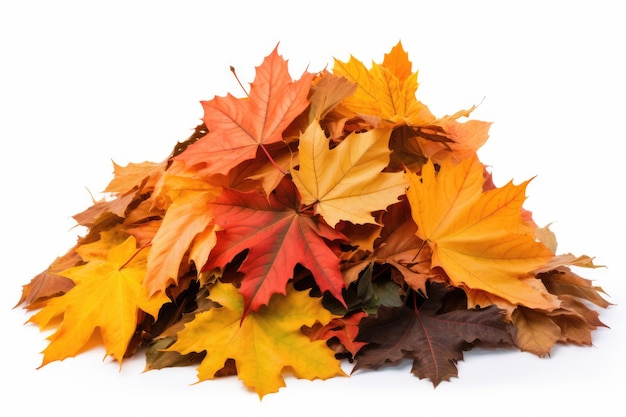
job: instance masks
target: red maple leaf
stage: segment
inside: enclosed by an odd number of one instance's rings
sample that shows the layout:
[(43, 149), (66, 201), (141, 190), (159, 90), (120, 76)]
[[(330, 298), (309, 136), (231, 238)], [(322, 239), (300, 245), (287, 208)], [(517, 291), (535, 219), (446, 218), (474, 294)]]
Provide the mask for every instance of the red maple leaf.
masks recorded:
[(304, 111), (308, 105), (307, 97), (314, 74), (305, 73), (295, 82), (289, 75), (287, 62), (277, 53), (277, 46), (256, 70), (256, 77), (250, 88), (249, 98), (237, 98), (230, 94), (224, 97), (216, 97), (209, 101), (203, 101), (204, 114), (203, 121), (210, 132), (191, 145), (183, 152), (173, 158), (184, 162), (187, 168), (196, 167), (204, 174), (222, 173), (227, 174), (229, 170), (243, 161), (255, 158), (259, 149), (272, 161), (272, 157), (266, 146), (283, 140), (282, 134), (292, 121)]
[(300, 202), (296, 189), (291, 181), (284, 179), (269, 198), (258, 192), (242, 192), (226, 188), (222, 195), (211, 205), (215, 216), (215, 222), (221, 229), (217, 234), (217, 243), (210, 255), (204, 270), (224, 267), (243, 251), (248, 251), (239, 269), (244, 276), (241, 283), (240, 291), (244, 298), (244, 315), (268, 303), (272, 295), (277, 293), (285, 294), (287, 282), (293, 277), (294, 268), (298, 263), (310, 271), (321, 291), (327, 291), (343, 303), (342, 292), (344, 285), (338, 257), (332, 247), (339, 241), (345, 241), (346, 237), (323, 222), (319, 216), (312, 216), (299, 212)]

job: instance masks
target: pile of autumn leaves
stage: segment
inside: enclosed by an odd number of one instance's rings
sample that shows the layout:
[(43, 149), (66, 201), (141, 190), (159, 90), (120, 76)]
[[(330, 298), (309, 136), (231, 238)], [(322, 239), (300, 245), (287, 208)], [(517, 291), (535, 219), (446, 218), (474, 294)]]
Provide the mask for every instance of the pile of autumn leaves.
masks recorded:
[(574, 273), (570, 267), (596, 267), (588, 256), (557, 255), (553, 233), (535, 224), (523, 206), (527, 182), (496, 187), (475, 152), (488, 138), (489, 123), (467, 119), (473, 108), (437, 119), (416, 97), (417, 76), (400, 42), (370, 69), (352, 56), (347, 63), (336, 60), (333, 70), (305, 74), (293, 81), (286, 62), (275, 49), (258, 68), (247, 97), (224, 96), (203, 102), (203, 123), (163, 161), (114, 165), (114, 177), (104, 191), (107, 197), (73, 218), (87, 231), (72, 248), (24, 287), (20, 303), (35, 312), (29, 320), (44, 329), (53, 329), (43, 355), (43, 365), (77, 355), (97, 340), (116, 361), (145, 351), (148, 369), (195, 364), (200, 381), (235, 374), (261, 397), (285, 385), (282, 374), (287, 366), (297, 378), (322, 379), (345, 375), (340, 360), (349, 358), (356, 370), (413, 360), (412, 372), (436, 385), (457, 375), (456, 364), (472, 346), (510, 346), (545, 357), (556, 343), (591, 344), (591, 332), (602, 324), (592, 305), (607, 307), (600, 288)]

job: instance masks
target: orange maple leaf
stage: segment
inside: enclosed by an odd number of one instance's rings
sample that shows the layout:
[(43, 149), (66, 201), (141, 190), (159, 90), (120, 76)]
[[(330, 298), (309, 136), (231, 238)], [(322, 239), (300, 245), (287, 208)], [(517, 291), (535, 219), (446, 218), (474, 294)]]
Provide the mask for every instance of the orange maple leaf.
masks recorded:
[(134, 190), (138, 192), (146, 192), (146, 189), (150, 190), (154, 188), (156, 184), (161, 177), (166, 167), (166, 161), (156, 163), (147, 161), (142, 163), (130, 163), (124, 167), (113, 162), (114, 168), (114, 177), (107, 186), (104, 191), (109, 193), (124, 194)]
[(203, 119), (209, 133), (191, 145), (174, 159), (183, 161), (188, 168), (201, 164), (200, 171), (206, 174), (220, 173), (224, 174), (241, 162), (255, 157), (259, 148), (272, 161), (267, 145), (283, 141), (282, 134), (292, 121), (304, 111), (308, 105), (307, 97), (314, 74), (305, 73), (296, 81), (292, 81), (288, 71), (287, 61), (278, 54), (276, 47), (257, 69), (255, 80), (251, 85), (249, 97), (245, 99), (237, 98), (229, 94), (224, 97), (216, 97), (210, 101), (201, 102), (205, 111)]
[(512, 304), (547, 310), (553, 310), (559, 306), (558, 299), (547, 291), (541, 281), (535, 278), (533, 272), (552, 258), (553, 254), (546, 246), (536, 240), (532, 229), (522, 218), (521, 212), (527, 181), (518, 186), (509, 183), (505, 187), (493, 189), (483, 192), (484, 165), (475, 156), (455, 165), (449, 160), (443, 163), (438, 172), (431, 161), (424, 165), (421, 175), (410, 174), (410, 186), (407, 194), (411, 207), (411, 213), (418, 227), (416, 234), (422, 239), (427, 241), (433, 252), (432, 265), (442, 267), (453, 284), (473, 290), (480, 290), (506, 300)]
[(327, 324), (314, 329), (311, 335), (311, 340), (322, 340), (329, 341), (333, 338), (337, 338), (342, 347), (353, 356), (368, 343), (355, 341), (359, 331), (358, 325), (362, 318), (367, 317), (367, 313), (363, 311), (359, 311), (348, 316), (338, 318), (334, 318)]
[(435, 141), (427, 139), (422, 136), (417, 136), (417, 140), (424, 155), (436, 163), (442, 163), (445, 159), (450, 158), (456, 163), (473, 156), (479, 148), (483, 146), (489, 137), (488, 132), (492, 123), (478, 120), (468, 120), (464, 122), (458, 122), (456, 116), (448, 117), (435, 121), (433, 125), (441, 127), (445, 133), (447, 141)]
[[(213, 217), (208, 205), (221, 192), (221, 188), (213, 185), (199, 178), (194, 178), (172, 175), (166, 175), (160, 195), (169, 201), (163, 220), (151, 242), (152, 246), (147, 259), (147, 270), (144, 284), (151, 294), (165, 290), (169, 284), (178, 283), (178, 275), (182, 259), (191, 247), (194, 254), (191, 259), (195, 263), (198, 270), (202, 268), (210, 250), (215, 243)], [(194, 242), (199, 244), (200, 240), (204, 248), (194, 247)]]
[[(129, 343), (136, 329), (141, 310), (156, 318), (162, 305), (171, 300), (161, 293), (150, 297), (141, 284), (145, 274), (146, 250), (137, 249), (135, 240), (132, 236), (120, 243), (114, 239), (99, 241), (84, 246), (85, 251), (91, 246), (96, 248), (85, 256), (89, 261), (85, 264), (73, 267), (59, 273), (73, 281), (75, 286), (62, 296), (50, 299), (42, 309), (28, 320), (44, 328), (54, 319), (62, 316), (63, 321), (57, 330), (49, 338), (50, 342), (43, 352), (44, 356), (41, 367), (55, 360), (62, 360), (76, 355), (84, 348), (98, 328), (107, 353), (121, 363)], [(105, 256), (98, 259), (97, 254), (102, 252)]]

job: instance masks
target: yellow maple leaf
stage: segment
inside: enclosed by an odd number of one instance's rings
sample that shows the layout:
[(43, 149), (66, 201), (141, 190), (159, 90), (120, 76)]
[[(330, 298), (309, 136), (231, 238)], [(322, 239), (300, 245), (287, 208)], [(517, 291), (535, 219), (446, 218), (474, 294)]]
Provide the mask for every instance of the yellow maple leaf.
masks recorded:
[(362, 62), (351, 56), (348, 62), (342, 62), (336, 59), (333, 71), (335, 75), (344, 77), (357, 85), (357, 90), (354, 95), (346, 98), (341, 104), (361, 116), (371, 116), (379, 118), (382, 124), (379, 126), (406, 124), (414, 126), (420, 126), (432, 123), (435, 119), (427, 106), (416, 99), (416, 91), (418, 87), (417, 73), (411, 70), (412, 65), (400, 41), (385, 57), (382, 64), (372, 63), (372, 67), (369, 71)]
[(532, 228), (523, 220), (521, 212), (527, 181), (517, 186), (511, 183), (502, 188), (493, 189), (483, 192), (484, 165), (475, 156), (455, 165), (449, 160), (442, 163), (439, 172), (431, 161), (425, 164), (420, 175), (410, 173), (410, 186), (407, 194), (411, 207), (412, 216), (418, 226), (417, 235), (428, 242), (433, 252), (433, 266), (441, 266), (453, 284), (473, 290), (481, 290), (502, 298), (512, 304), (541, 309), (550, 310), (559, 307), (558, 299), (549, 293), (540, 280), (533, 277), (533, 272), (552, 258), (553, 254), (545, 245), (535, 239)]
[(297, 291), (289, 284), (286, 296), (276, 294), (267, 306), (249, 314), (242, 320), (244, 299), (233, 285), (217, 283), (210, 290), (209, 298), (221, 306), (200, 313), (178, 333), (177, 340), (168, 350), (186, 354), (206, 351), (206, 356), (198, 367), (198, 381), (213, 379), (229, 358), (235, 361), (238, 377), (248, 387), (256, 391), (261, 399), (266, 394), (276, 392), (286, 384), (282, 376), (284, 368), (289, 367), (297, 378), (313, 380), (345, 375), (333, 353), (323, 340), (313, 341), (301, 332), (301, 326), (311, 326), (317, 322), (326, 325), (333, 317), (322, 305), (320, 299), (310, 297), (306, 291)]
[(391, 129), (373, 129), (364, 133), (352, 133), (331, 150), (324, 132), (317, 121), (310, 125), (300, 137), (299, 152), (299, 170), (292, 169), (292, 177), (301, 195), (302, 203), (306, 205), (316, 205), (317, 212), (321, 214), (329, 225), (334, 227), (339, 221), (344, 220), (357, 224), (376, 223), (371, 213), (378, 210), (383, 210), (398, 201), (398, 197), (404, 194), (408, 182), (403, 172), (381, 172), (389, 163), (390, 150), (388, 146)]
[[(351, 57), (348, 62), (342, 62), (335, 59), (334, 74), (344, 77), (358, 86), (354, 94), (345, 98), (341, 103), (346, 109), (360, 117), (374, 127), (395, 127), (405, 125), (415, 129), (412, 136), (396, 144), (396, 151), (403, 148), (410, 149), (419, 146), (420, 154), (438, 163), (450, 156), (457, 162), (471, 156), (487, 141), (490, 123), (474, 120), (459, 122), (460, 118), (469, 117), (476, 106), (438, 118), (433, 115), (429, 108), (417, 99), (416, 94), (418, 88), (417, 73), (412, 71), (412, 64), (400, 41), (384, 58), (382, 64), (372, 63), (371, 69), (367, 69), (363, 63)], [(403, 161), (408, 167), (414, 164)]]
[[(58, 274), (72, 280), (76, 286), (61, 296), (50, 299), (42, 309), (28, 320), (45, 329), (52, 319), (62, 316), (62, 322), (58, 328), (49, 338), (50, 342), (43, 352), (44, 356), (41, 367), (53, 361), (74, 357), (83, 349), (98, 327), (107, 354), (112, 356), (121, 364), (129, 343), (136, 329), (140, 310), (156, 318), (162, 305), (171, 300), (160, 292), (151, 298), (141, 284), (145, 275), (146, 251), (136, 247), (135, 237), (130, 236), (120, 244), (111, 238), (96, 242), (88, 252), (89, 244), (82, 248), (88, 259), (87, 263), (64, 270)], [(96, 255), (108, 243), (111, 244), (99, 259)]]

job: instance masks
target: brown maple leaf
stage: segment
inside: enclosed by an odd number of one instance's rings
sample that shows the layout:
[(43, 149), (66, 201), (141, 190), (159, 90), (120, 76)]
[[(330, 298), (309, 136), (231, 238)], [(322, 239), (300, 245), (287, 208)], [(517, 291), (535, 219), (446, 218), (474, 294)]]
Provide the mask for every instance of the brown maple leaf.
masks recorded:
[(27, 284), (23, 286), (22, 295), (16, 306), (24, 304), (25, 308), (33, 309), (38, 307), (38, 302), (46, 299), (50, 297), (57, 296), (65, 293), (75, 286), (69, 278), (59, 275), (60, 272), (74, 266), (80, 262), (81, 258), (74, 250), (70, 250), (64, 255), (55, 259), (48, 268), (37, 275)]
[(593, 285), (592, 281), (579, 276), (564, 264), (570, 262), (574, 264), (581, 263), (590, 267), (595, 267), (588, 257), (574, 257), (570, 255), (560, 255), (550, 265), (561, 265), (552, 270), (539, 273), (538, 276), (549, 291), (557, 296), (561, 302), (558, 309), (548, 312), (519, 307), (512, 313), (512, 322), (519, 330), (516, 335), (515, 341), (520, 350), (530, 352), (541, 357), (549, 355), (553, 347), (558, 343), (573, 343), (579, 345), (592, 346), (591, 333), (599, 327), (608, 327), (599, 320), (599, 313), (587, 307), (592, 303), (601, 308), (608, 308), (611, 304), (600, 295), (602, 289)]
[(428, 298), (420, 300), (423, 302), (419, 308), (403, 306), (399, 307), (380, 307), (376, 316), (364, 318), (359, 325), (359, 331), (356, 341), (371, 343), (359, 351), (355, 358), (356, 364), (353, 372), (363, 368), (377, 369), (387, 363), (395, 363), (408, 358), (413, 360), (412, 373), (421, 379), (426, 378), (430, 379), (435, 387), (442, 381), (449, 381), (451, 377), (457, 377), (458, 373), (456, 363), (463, 358), (463, 351), (478, 343), (494, 345), (513, 344), (512, 335), (512, 326), (504, 320), (504, 314), (494, 305), (483, 309), (455, 310), (440, 314), (438, 312), (442, 306), (442, 300), (447, 291), (442, 285), (431, 285), (429, 291)]

